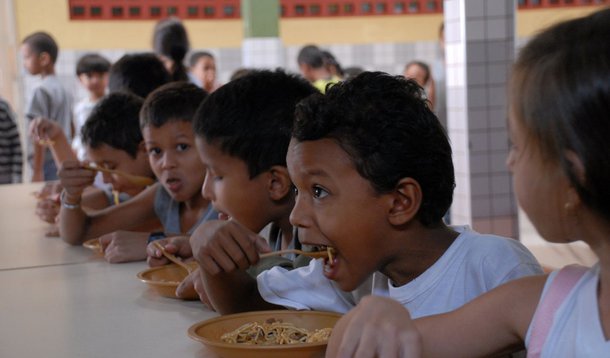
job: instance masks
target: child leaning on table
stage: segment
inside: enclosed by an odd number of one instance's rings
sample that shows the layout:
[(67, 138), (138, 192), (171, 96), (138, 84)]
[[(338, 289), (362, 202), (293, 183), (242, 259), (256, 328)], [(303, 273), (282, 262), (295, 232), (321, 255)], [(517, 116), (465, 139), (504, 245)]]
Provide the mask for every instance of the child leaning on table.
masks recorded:
[[(159, 181), (125, 203), (93, 213), (88, 214), (79, 206), (83, 189), (92, 183), (95, 172), (83, 167), (83, 163), (75, 161), (64, 161), (59, 173), (64, 189), (60, 214), (60, 231), (65, 241), (71, 244), (80, 244), (86, 239), (99, 237), (103, 247), (110, 242), (116, 243), (121, 242), (126, 246), (104, 247), (107, 255), (109, 250), (124, 250), (121, 261), (145, 260), (146, 256), (146, 246), (149, 240), (167, 235), (177, 235), (189, 233), (200, 223), (216, 216), (209, 202), (200, 195), (200, 189), (204, 179), (205, 168), (197, 154), (192, 126), (192, 117), (205, 96), (205, 92), (191, 84), (177, 82), (162, 86), (149, 95), (140, 112), (140, 125), (144, 142), (142, 146), (147, 150), (150, 167)], [(159, 220), (165, 232), (132, 232), (136, 227), (147, 222), (155, 222)]]
[(314, 94), (297, 105), (295, 123), (287, 157), (288, 172), (297, 190), (296, 201), (289, 221), (299, 229), (299, 239), (303, 245), (334, 248), (334, 260), (312, 260), (308, 266), (289, 271), (278, 267), (262, 272), (255, 281), (244, 271), (259, 261), (260, 239), (252, 235), (246, 237), (210, 236), (201, 227), (192, 236), (205, 238), (191, 241), (195, 257), (203, 269), (205, 287), (212, 303), (221, 313), (282, 307), (293, 309), (345, 312), (355, 306), (362, 296), (373, 293), (392, 297), (422, 316), (454, 309), (484, 292), (508, 280), (542, 272), (534, 257), (517, 241), (496, 236), (479, 234), (466, 227), (448, 228), (441, 219), (451, 203), (454, 184), (451, 150), (443, 128), (427, 105), (421, 89), (415, 82), (377, 72), (362, 74), (352, 80), (332, 86), (325, 95)]
[(374, 298), (364, 301), (340, 321), (329, 345), (329, 356), (388, 357), (394, 352), (403, 351), (403, 357), (462, 357), (489, 356), (525, 344), (529, 357), (610, 357), (610, 300), (609, 251), (610, 215), (609, 167), (610, 107), (610, 8), (582, 18), (560, 23), (540, 33), (521, 50), (512, 75), (509, 123), (512, 146), (506, 163), (513, 174), (515, 191), (520, 204), (542, 237), (550, 242), (565, 243), (583, 239), (601, 259), (591, 268), (569, 266), (546, 276), (530, 277), (513, 281), (479, 297), (463, 307), (450, 313), (411, 321), (407, 310), (384, 298)]
[[(295, 228), (289, 223), (289, 216), (294, 204), (294, 191), (286, 166), (286, 154), (293, 122), (293, 115), (296, 103), (317, 91), (307, 81), (280, 71), (254, 71), (245, 77), (232, 81), (211, 94), (198, 109), (194, 123), (198, 151), (207, 170), (206, 178), (201, 191), (204, 197), (210, 200), (220, 215), (231, 219), (222, 221), (209, 221), (203, 224), (204, 228), (190, 238), (193, 243), (204, 239), (209, 235), (240, 239), (255, 235), (271, 223), (269, 243), (272, 250), (301, 249)], [(263, 259), (250, 274), (255, 276), (257, 272), (276, 265), (291, 268), (295, 265), (306, 264), (305, 257), (286, 256)], [(178, 288), (178, 294), (194, 284), (203, 302), (208, 303), (197, 272)], [(186, 241), (179, 242), (172, 240), (166, 250), (184, 256), (191, 257), (190, 247)], [(164, 262), (159, 251), (149, 245), (149, 261), (153, 266)]]
[[(81, 136), (86, 157), (97, 165), (111, 169), (116, 169), (138, 176), (154, 178), (154, 174), (151, 170), (139, 125), (139, 112), (143, 103), (142, 99), (129, 93), (112, 93), (100, 100), (92, 110), (88, 118), (81, 128)], [(123, 193), (119, 196), (120, 202), (141, 192), (146, 187), (131, 183), (120, 176), (101, 173), (102, 180), (112, 187), (105, 189), (89, 186), (83, 196), (81, 205), (89, 211), (102, 209), (115, 204), (116, 199), (112, 193)], [(45, 118), (37, 118), (30, 124), (30, 132), (32, 137), (52, 143), (49, 147), (59, 168), (65, 160), (78, 160), (67, 139), (58, 124)], [(37, 214), (44, 220), (54, 224), (59, 213), (59, 202), (52, 198), (41, 198), (37, 205)], [(160, 222), (156, 221), (152, 224), (143, 223), (138, 230), (148, 230), (160, 227)], [(111, 254), (107, 259), (112, 260), (117, 259)]]

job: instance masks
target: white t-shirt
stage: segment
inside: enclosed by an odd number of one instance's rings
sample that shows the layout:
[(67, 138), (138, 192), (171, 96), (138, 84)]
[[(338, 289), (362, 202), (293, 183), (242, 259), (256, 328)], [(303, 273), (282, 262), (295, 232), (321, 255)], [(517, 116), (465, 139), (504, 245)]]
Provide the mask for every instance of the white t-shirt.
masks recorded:
[[(548, 357), (610, 357), (610, 341), (606, 341), (601, 325), (597, 295), (600, 269), (598, 263), (586, 272), (557, 310), (554, 317), (552, 326), (547, 337), (541, 353), (541, 358)], [(549, 275), (541, 297), (541, 301), (546, 294), (550, 284), (555, 278), (558, 271), (555, 271)], [(526, 347), (530, 345), (531, 324), (526, 335)]]
[(355, 306), (363, 296), (373, 294), (391, 297), (406, 307), (414, 318), (450, 311), (459, 307), (483, 293), (503, 283), (519, 277), (542, 274), (542, 269), (532, 254), (518, 241), (493, 235), (485, 235), (477, 233), (465, 227), (454, 227), (460, 234), (443, 255), (427, 270), (414, 280), (400, 287), (394, 287), (386, 276), (379, 272), (375, 273), (354, 292), (342, 292), (335, 282), (323, 276), (323, 260), (312, 260), (308, 266), (288, 271), (279, 267), (273, 268), (260, 274), (257, 278), (259, 292), (265, 301), (292, 309), (329, 311), (345, 313)]
[(74, 121), (75, 133), (74, 137), (72, 141), (72, 148), (76, 151), (78, 159), (82, 160), (86, 159), (86, 152), (81, 139), (81, 129), (86, 121), (92, 110), (95, 106), (97, 102), (92, 101), (88, 96), (79, 101), (74, 107)]

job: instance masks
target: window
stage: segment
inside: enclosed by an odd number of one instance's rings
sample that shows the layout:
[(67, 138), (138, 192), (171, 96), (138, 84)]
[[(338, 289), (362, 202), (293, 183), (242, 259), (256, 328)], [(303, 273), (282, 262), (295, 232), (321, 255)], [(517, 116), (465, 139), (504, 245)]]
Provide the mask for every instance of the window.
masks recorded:
[(415, 12), (419, 12), (419, 3), (415, 1), (413, 1), (409, 3), (408, 11), (413, 13)]
[(300, 15), (305, 15), (305, 6), (303, 5), (296, 5), (295, 8), (295, 13), (297, 16)]
[(102, 15), (102, 8), (98, 6), (92, 6), (90, 9), (90, 13), (92, 17), (97, 17)]
[(375, 12), (378, 14), (382, 14), (386, 12), (386, 4), (384, 3), (377, 3), (375, 7)]
[(352, 14), (354, 11), (354, 5), (352, 4), (345, 4), (343, 8), (345, 13), (348, 14)]
[(111, 13), (113, 17), (121, 17), (123, 14), (123, 8), (121, 7), (116, 7), (116, 6), (111, 8)]
[(328, 11), (330, 15), (337, 15), (339, 12), (339, 5), (337, 4), (329, 4), (328, 7)]
[(187, 15), (192, 17), (196, 17), (198, 14), (198, 7), (194, 6), (189, 6), (187, 9)]
[(234, 16), (235, 12), (234, 6), (230, 5), (226, 5), (225, 7), (224, 5), (224, 14), (226, 17), (230, 17)]
[(178, 11), (177, 7), (173, 6), (171, 6), (167, 8), (167, 12), (168, 16), (177, 15)]
[(403, 13), (404, 13), (405, 9), (405, 6), (403, 2), (399, 2), (394, 4), (394, 13), (398, 14)]
[(150, 15), (153, 17), (157, 17), (161, 16), (161, 8), (157, 6), (154, 6), (150, 8)]
[(205, 6), (204, 9), (204, 15), (207, 17), (213, 17), (215, 14), (215, 8), (212, 6)]
[(85, 8), (82, 6), (73, 6), (71, 10), (73, 16), (83, 16), (85, 13)]
[(436, 11), (437, 7), (437, 3), (434, 1), (428, 1), (426, 5), (427, 10), (431, 12)]
[(310, 13), (310, 15), (320, 15), (320, 6), (315, 4), (314, 5), (310, 5), (309, 9)]
[(362, 13), (370, 13), (372, 9), (371, 3), (364, 3), (361, 5), (361, 9)]
[(140, 7), (139, 7), (131, 6), (133, 7), (129, 7), (129, 15), (135, 17), (141, 16), (140, 15), (141, 10)]

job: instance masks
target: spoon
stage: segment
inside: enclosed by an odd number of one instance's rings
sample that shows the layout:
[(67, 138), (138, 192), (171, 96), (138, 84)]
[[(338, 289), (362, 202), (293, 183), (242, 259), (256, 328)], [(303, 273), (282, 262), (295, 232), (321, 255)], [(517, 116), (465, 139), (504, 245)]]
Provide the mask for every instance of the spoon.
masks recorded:
[(134, 175), (118, 170), (101, 167), (98, 166), (86, 165), (85, 168), (88, 169), (107, 173), (112, 174), (116, 174), (122, 176), (132, 183), (141, 186), (148, 186), (154, 184), (155, 181), (151, 178), (147, 177)]
[(190, 266), (186, 264), (174, 255), (170, 253), (169, 254), (161, 244), (157, 242), (153, 242), (154, 246), (161, 251), (161, 252), (165, 257), (171, 261), (184, 269), (190, 274), (193, 270)]

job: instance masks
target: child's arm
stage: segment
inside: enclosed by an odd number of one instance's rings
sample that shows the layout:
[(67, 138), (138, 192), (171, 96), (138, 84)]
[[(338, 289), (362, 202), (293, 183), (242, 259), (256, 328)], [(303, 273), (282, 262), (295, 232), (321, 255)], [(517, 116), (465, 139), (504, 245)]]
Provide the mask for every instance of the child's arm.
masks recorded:
[(68, 243), (74, 245), (80, 244), (87, 239), (98, 237), (104, 234), (120, 230), (131, 230), (141, 222), (155, 219), (154, 204), (155, 195), (158, 184), (151, 186), (130, 200), (118, 206), (112, 206), (91, 214), (87, 214), (80, 205), (83, 190), (93, 182), (95, 171), (83, 168), (81, 163), (76, 161), (65, 161), (59, 171), (59, 176), (64, 189), (63, 198), (60, 211), (60, 232), (63, 239)]
[(205, 290), (212, 305), (220, 314), (268, 309), (281, 309), (282, 307), (266, 302), (261, 296), (258, 290), (256, 279), (253, 278), (245, 271), (251, 266), (256, 264), (259, 260), (259, 252), (270, 250), (265, 240), (235, 221), (209, 221), (200, 225), (191, 236), (190, 242), (193, 253), (201, 268)]
[(44, 157), (44, 147), (35, 142), (33, 145), (34, 150), (33, 154), (32, 169), (32, 182), (37, 182), (44, 181), (43, 167)]
[(546, 280), (546, 276), (532, 276), (513, 281), (493, 289), (456, 310), (448, 313), (411, 320), (406, 309), (396, 302), (386, 298), (376, 297), (369, 297), (361, 301), (358, 306), (340, 320), (333, 331), (327, 351), (328, 356), (346, 357), (361, 349), (368, 352), (361, 357), (382, 356), (380, 352), (398, 352), (402, 349), (410, 349), (410, 344), (421, 343), (421, 355), (427, 357), (463, 357), (486, 356), (515, 351), (522, 347), (528, 327), (532, 318)]
[(37, 117), (31, 121), (29, 129), (30, 135), (37, 145), (41, 141), (47, 141), (47, 142), (57, 166), (60, 167), (61, 163), (66, 160), (78, 160), (70, 145), (64, 133), (58, 123), (42, 117)]

